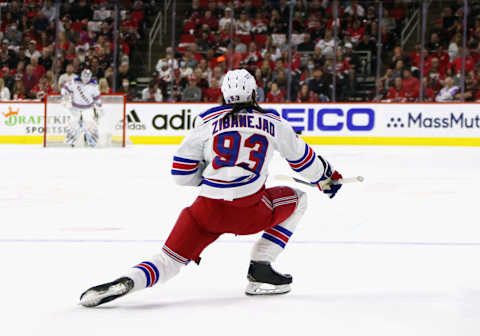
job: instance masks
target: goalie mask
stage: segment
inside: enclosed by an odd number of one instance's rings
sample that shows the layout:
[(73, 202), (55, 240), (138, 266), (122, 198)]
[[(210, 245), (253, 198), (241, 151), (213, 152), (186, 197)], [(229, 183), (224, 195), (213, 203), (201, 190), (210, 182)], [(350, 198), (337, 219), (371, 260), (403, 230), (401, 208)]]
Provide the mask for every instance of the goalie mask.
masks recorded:
[(88, 69), (86, 69), (82, 71), (81, 75), (81, 79), (84, 84), (88, 84), (90, 81), (92, 77), (92, 72)]
[(234, 70), (228, 71), (223, 80), (221, 90), (226, 103), (231, 104), (251, 102), (253, 101), (253, 92), (256, 91), (257, 86), (254, 78), (248, 71), (244, 69)]

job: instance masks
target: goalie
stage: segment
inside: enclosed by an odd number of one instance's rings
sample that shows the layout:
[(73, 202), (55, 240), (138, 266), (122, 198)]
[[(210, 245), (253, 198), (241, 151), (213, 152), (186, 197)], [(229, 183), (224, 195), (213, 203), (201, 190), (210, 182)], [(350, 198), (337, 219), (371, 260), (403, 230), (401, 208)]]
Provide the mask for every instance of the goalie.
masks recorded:
[(103, 114), (100, 92), (97, 82), (91, 78), (93, 73), (88, 69), (84, 69), (80, 76), (65, 84), (61, 90), (62, 102), (71, 115), (71, 119), (67, 128), (65, 143), (70, 146), (74, 147), (81, 135), (84, 135), (86, 141), (89, 146), (96, 147), (98, 140), (98, 120)]

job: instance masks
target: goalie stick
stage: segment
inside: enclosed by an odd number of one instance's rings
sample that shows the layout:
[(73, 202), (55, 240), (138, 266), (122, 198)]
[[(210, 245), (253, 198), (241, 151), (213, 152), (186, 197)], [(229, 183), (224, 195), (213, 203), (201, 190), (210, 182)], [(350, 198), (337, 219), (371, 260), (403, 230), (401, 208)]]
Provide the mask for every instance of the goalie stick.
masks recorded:
[[(294, 177), (286, 175), (276, 175), (273, 177), (277, 180), (290, 181), (306, 185), (313, 187), (316, 187), (316, 184), (313, 184), (307, 181)], [(363, 182), (364, 178), (361, 176), (356, 176), (358, 177), (344, 178), (334, 182), (337, 184), (341, 184), (359, 182)]]

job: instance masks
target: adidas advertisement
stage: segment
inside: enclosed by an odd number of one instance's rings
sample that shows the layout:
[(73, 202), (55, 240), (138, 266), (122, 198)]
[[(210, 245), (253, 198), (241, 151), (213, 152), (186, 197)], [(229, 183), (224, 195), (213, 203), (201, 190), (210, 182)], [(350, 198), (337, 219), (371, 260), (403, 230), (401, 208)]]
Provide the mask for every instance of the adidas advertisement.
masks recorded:
[[(147, 126), (143, 123), (135, 109), (127, 109), (126, 115), (127, 123), (127, 131), (142, 131), (146, 130)], [(121, 130), (123, 126), (123, 122), (120, 120), (115, 126), (116, 130)]]

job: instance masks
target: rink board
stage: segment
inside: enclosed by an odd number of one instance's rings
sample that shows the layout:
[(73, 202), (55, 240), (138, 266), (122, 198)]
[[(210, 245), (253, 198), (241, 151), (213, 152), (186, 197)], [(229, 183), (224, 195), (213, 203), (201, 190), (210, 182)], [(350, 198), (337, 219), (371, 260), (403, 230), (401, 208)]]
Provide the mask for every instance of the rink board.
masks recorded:
[[(263, 108), (280, 115), (291, 124), (294, 129), (301, 134), (306, 142), (317, 145), (393, 145), (408, 146), (412, 145), (435, 146), (480, 146), (480, 121), (479, 104), (470, 103), (428, 104), (372, 104), (368, 103), (346, 104), (329, 103), (331, 104), (262, 104)], [(195, 117), (215, 105), (211, 104), (179, 104), (130, 102), (126, 107), (128, 120), (127, 131), (127, 142), (134, 144), (179, 144), (192, 127)], [(44, 111), (43, 103), (38, 102), (1, 102), (0, 107), (0, 143), (9, 144), (41, 144), (43, 139)], [(63, 129), (67, 119), (53, 120), (53, 124), (56, 129)]]

